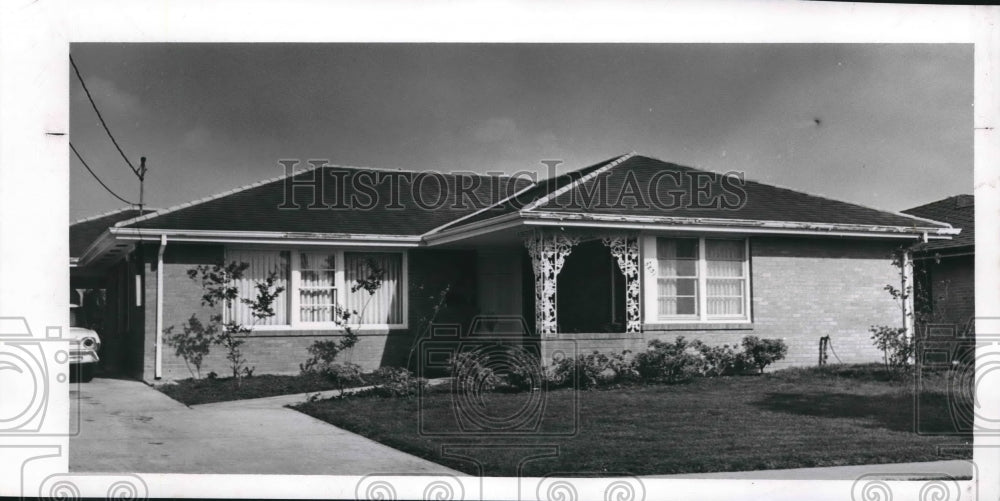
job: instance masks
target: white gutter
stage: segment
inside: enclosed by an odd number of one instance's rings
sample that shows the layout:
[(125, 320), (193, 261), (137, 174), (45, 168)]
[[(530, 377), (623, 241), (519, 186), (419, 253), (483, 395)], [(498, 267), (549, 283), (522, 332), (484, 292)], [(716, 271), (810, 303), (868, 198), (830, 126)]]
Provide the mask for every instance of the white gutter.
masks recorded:
[(163, 309), (163, 258), (167, 243), (167, 235), (161, 235), (158, 251), (156, 282), (157, 286), (156, 301), (156, 319), (155, 352), (154, 378), (158, 380), (162, 378), (162, 355)]
[(528, 224), (533, 224), (532, 220), (552, 222), (554, 224), (572, 224), (576, 222), (597, 227), (604, 226), (634, 225), (657, 226), (661, 229), (677, 229), (688, 226), (701, 228), (714, 227), (753, 230), (759, 229), (768, 230), (787, 230), (806, 233), (817, 232), (822, 233), (845, 232), (883, 236), (887, 234), (905, 234), (909, 238), (919, 238), (924, 234), (929, 234), (929, 238), (938, 238), (949, 239), (951, 235), (958, 235), (962, 229), (950, 227), (933, 228), (878, 225), (867, 225), (786, 221), (749, 220), (735, 219), (674, 217), (664, 216), (649, 216), (573, 213), (532, 211), (522, 213)]
[(417, 247), (420, 243), (421, 237), (417, 235), (390, 235), (368, 234), (334, 233), (281, 232), (192, 230), (142, 229), (114, 227), (109, 230), (118, 240), (147, 241), (151, 235), (169, 236), (171, 241), (178, 242), (252, 243), (270, 243), (286, 245), (336, 245)]

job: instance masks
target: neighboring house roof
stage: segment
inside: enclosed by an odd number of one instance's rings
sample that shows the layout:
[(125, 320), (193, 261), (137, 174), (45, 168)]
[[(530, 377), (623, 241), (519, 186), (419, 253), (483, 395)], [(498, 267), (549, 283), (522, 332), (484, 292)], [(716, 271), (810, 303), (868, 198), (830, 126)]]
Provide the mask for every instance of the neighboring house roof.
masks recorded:
[(920, 245), (916, 250), (925, 251), (974, 247), (975, 243), (974, 195), (961, 194), (902, 211), (905, 213), (949, 223), (953, 226), (962, 230), (959, 235), (954, 236), (952, 240), (933, 241)]
[[(285, 203), (287, 176), (283, 176), (211, 197), (158, 212), (117, 226), (124, 228), (177, 230), (272, 232), (308, 234), (352, 234), (416, 236), (497, 202), (510, 191), (522, 189), (532, 184), (528, 179), (471, 174), (439, 174), (334, 166), (324, 166), (294, 173), (290, 179), (302, 187), (296, 188), (294, 199)], [(324, 202), (334, 208), (308, 208), (313, 202), (310, 184), (314, 175), (321, 175)], [(344, 198), (366, 205), (372, 202), (370, 208), (360, 208), (347, 202)], [(342, 179), (353, 179), (340, 190), (338, 186)], [(298, 208), (283, 207), (297, 204)]]
[[(125, 207), (76, 221), (70, 224), (69, 231), (70, 258), (77, 258), (105, 231), (111, 226), (119, 222), (134, 218), (140, 215), (139, 210), (131, 207)], [(157, 209), (144, 209), (144, 214)]]

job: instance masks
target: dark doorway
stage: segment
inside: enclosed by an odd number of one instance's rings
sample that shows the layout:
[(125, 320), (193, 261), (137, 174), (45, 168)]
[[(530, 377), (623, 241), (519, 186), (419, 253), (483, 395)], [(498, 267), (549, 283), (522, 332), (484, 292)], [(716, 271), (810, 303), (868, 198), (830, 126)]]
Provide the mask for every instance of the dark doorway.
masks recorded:
[(582, 242), (573, 248), (557, 278), (557, 316), (560, 332), (574, 333), (591, 332), (625, 332), (625, 279), (609, 250), (601, 241)]

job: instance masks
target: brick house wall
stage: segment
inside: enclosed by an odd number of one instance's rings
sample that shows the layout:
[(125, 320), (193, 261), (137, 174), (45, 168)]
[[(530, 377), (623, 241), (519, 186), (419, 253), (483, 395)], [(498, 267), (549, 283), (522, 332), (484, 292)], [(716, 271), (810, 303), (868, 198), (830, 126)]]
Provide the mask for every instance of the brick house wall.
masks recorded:
[[(452, 284), (448, 305), (439, 316), (439, 321), (467, 323), (475, 303), (474, 253), (466, 251), (449, 251), (409, 249), (409, 297), (408, 328), (385, 331), (360, 331), (358, 343), (347, 356), (366, 371), (383, 366), (406, 366), (414, 339), (411, 331), (416, 329), (438, 293), (445, 284)], [(224, 258), (225, 248), (220, 245), (169, 243), (164, 254), (163, 285), (163, 328), (174, 326), (174, 332), (182, 332), (183, 326), (193, 313), (205, 323), (213, 314), (221, 314), (221, 307), (212, 308), (201, 305), (202, 290), (199, 283), (187, 277), (187, 271), (200, 264), (212, 264)], [(317, 330), (254, 331), (241, 348), (249, 366), (254, 367), (254, 374), (297, 374), (301, 363), (308, 357), (307, 349), (315, 340), (340, 337), (336, 331)], [(157, 246), (149, 245), (144, 248), (145, 264), (142, 269), (144, 304), (140, 330), (145, 333), (142, 346), (142, 371), (137, 376), (147, 381), (154, 380), (157, 289), (156, 278)], [(162, 380), (188, 379), (192, 375), (185, 363), (166, 342), (164, 337), (162, 360)], [(213, 371), (223, 377), (231, 375), (224, 348), (212, 345), (210, 353), (203, 361), (201, 372), (203, 377)]]
[[(788, 354), (783, 361), (773, 364), (768, 370), (796, 366), (817, 365), (819, 338), (829, 334), (833, 349), (843, 363), (881, 362), (882, 355), (871, 343), (869, 327), (876, 324), (902, 326), (901, 306), (883, 289), (886, 284), (900, 285), (899, 270), (892, 265), (890, 255), (897, 242), (827, 238), (754, 237), (750, 239), (750, 261), (752, 324), (717, 324), (709, 328), (695, 324), (646, 324), (640, 334), (559, 334), (558, 341), (542, 349), (548, 359), (556, 346), (585, 354), (595, 350), (607, 353), (628, 349), (634, 352), (645, 349), (650, 339), (673, 341), (678, 335), (716, 345), (738, 345), (746, 335), (783, 339), (788, 346)], [(830, 353), (829, 362), (836, 363), (837, 359)]]
[[(975, 314), (975, 286), (974, 255), (943, 257), (937, 260), (930, 258), (917, 261), (918, 270), (916, 274), (920, 273), (919, 267), (927, 271), (926, 282), (929, 286), (929, 306), (934, 323), (953, 323), (961, 330)], [(917, 304), (918, 309), (923, 305)]]

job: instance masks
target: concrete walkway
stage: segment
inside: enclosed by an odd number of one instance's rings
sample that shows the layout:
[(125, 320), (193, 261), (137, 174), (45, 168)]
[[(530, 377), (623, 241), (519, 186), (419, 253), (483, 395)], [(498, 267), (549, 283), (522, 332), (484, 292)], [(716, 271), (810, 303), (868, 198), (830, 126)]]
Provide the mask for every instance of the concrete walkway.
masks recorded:
[(188, 407), (137, 381), (95, 378), (92, 382), (79, 385), (80, 391), (71, 391), (71, 410), (73, 418), (80, 412), (80, 434), (70, 437), (69, 466), (70, 472), (105, 472), (170, 473), (364, 475), (376, 473), (416, 474), (421, 473), (462, 474), (437, 464), (399, 451), (282, 406), (287, 403), (302, 402), (306, 396), (279, 397)]
[(702, 473), (667, 475), (653, 475), (648, 478), (729, 479), (811, 480), (856, 480), (863, 476), (867, 479), (902, 480), (922, 480), (934, 478), (968, 479), (972, 477), (974, 470), (972, 462), (967, 460), (946, 460), (942, 461), (829, 467), (766, 470), (737, 472)]

